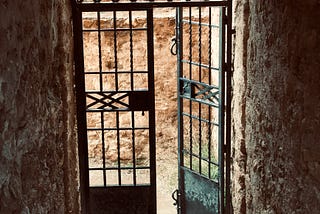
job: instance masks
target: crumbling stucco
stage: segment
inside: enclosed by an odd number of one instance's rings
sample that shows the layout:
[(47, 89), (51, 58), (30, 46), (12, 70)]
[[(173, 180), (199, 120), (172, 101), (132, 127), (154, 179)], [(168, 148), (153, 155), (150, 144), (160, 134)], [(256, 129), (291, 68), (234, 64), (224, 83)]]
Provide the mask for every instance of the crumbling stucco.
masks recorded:
[(320, 137), (320, 83), (319, 61), (320, 57), (320, 28), (318, 21), (320, 16), (319, 7), (319, 1), (259, 1), (239, 0), (235, 2), (236, 20), (236, 37), (234, 85), (233, 114), (233, 201), (234, 213), (317, 213), (320, 209), (320, 184), (319, 175), (320, 167), (319, 163), (320, 151), (319, 141)]
[(72, 75), (72, 51), (71, 16), (70, 1), (61, 0), (45, 1), (33, 1), (29, 0), (17, 1), (10, 1), (4, 0), (0, 4), (0, 89), (0, 213), (77, 213), (79, 209), (77, 187), (77, 161), (74, 126), (74, 122)]

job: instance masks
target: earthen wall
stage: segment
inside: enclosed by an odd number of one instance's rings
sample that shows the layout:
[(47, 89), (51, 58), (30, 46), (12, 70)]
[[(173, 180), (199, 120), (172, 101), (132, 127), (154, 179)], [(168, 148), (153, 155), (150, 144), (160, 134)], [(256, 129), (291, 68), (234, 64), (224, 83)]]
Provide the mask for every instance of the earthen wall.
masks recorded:
[(320, 122), (320, 94), (320, 76), (319, 69), (320, 49), (319, 1), (258, 1), (240, 0), (234, 1), (236, 34), (235, 43), (235, 58), (233, 110), (233, 199), (234, 213), (317, 213), (320, 209), (320, 182), (319, 178), (320, 168), (319, 158), (320, 154)]
[(0, 134), (0, 213), (79, 213), (78, 196), (76, 138), (74, 130), (75, 118), (73, 94), (72, 53), (72, 30), (70, 1), (63, 0), (43, 1), (33, 1), (29, 0), (17, 1), (11, 1), (3, 0), (0, 5)]

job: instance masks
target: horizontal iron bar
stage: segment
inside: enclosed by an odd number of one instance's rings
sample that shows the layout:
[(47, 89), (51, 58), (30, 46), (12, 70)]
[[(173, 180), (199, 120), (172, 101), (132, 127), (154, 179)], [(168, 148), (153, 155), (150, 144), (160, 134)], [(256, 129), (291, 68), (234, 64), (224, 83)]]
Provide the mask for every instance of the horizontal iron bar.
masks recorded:
[(108, 131), (123, 130), (146, 130), (150, 128), (148, 127), (137, 127), (133, 128), (127, 127), (129, 128), (103, 128), (105, 129), (97, 128), (87, 128), (88, 131)]
[(131, 74), (131, 73), (135, 74), (146, 73), (150, 73), (147, 71), (104, 71), (100, 72), (98, 71), (95, 71), (91, 72), (84, 72), (84, 74), (90, 74), (88, 75), (93, 74), (123, 74), (121, 73), (127, 74)]
[(200, 82), (195, 80), (189, 79), (182, 77), (180, 77), (179, 80), (181, 80), (185, 82), (194, 84), (204, 86), (206, 88), (219, 89), (219, 87), (214, 85), (210, 85), (206, 83)]
[(109, 93), (112, 94), (110, 93), (115, 94), (122, 94), (136, 92), (148, 92), (148, 90), (146, 89), (140, 89), (138, 90), (127, 90), (111, 91), (100, 91), (90, 90), (86, 91), (86, 94), (95, 94), (99, 93), (100, 94), (102, 93), (107, 94)]
[(110, 185), (107, 184), (106, 186), (91, 186), (89, 187), (90, 189), (95, 188), (104, 188), (109, 189), (107, 188), (112, 188), (119, 187), (124, 188), (128, 187), (126, 188), (135, 187), (133, 188), (142, 187), (151, 187), (151, 185), (149, 184), (132, 184), (134, 183), (130, 184), (122, 184), (122, 183), (117, 185), (115, 184), (110, 184), (112, 185), (108, 184)]
[(192, 153), (189, 151), (185, 149), (182, 150), (183, 153), (187, 153), (187, 154), (197, 158), (206, 162), (214, 165), (218, 167), (220, 165), (218, 163), (210, 161), (211, 160), (201, 157), (198, 155), (194, 153)]
[(188, 20), (186, 20), (185, 19), (181, 21), (184, 23), (186, 23), (196, 25), (207, 26), (208, 27), (217, 28), (221, 27), (218, 25), (212, 25), (211, 23), (211, 25), (207, 23), (203, 22), (199, 23), (201, 22), (197, 22)]
[(115, 188), (130, 188), (135, 187), (133, 188), (142, 187), (150, 188), (151, 187), (150, 184), (143, 183), (139, 184), (140, 183), (136, 184), (120, 184), (122, 185), (111, 184), (104, 186), (103, 185), (99, 186), (91, 186), (88, 188), (93, 189), (100, 189)]
[(217, 126), (219, 126), (219, 124), (205, 119), (197, 117), (198, 116), (191, 115), (187, 113), (183, 112), (182, 111), (182, 115), (185, 116), (190, 117), (194, 119), (196, 119), (202, 122), (204, 122)]
[(124, 167), (120, 166), (122, 167), (112, 167), (100, 168), (94, 167), (96, 168), (89, 168), (89, 170), (95, 171), (112, 170), (123, 170), (138, 169), (150, 169), (150, 166), (146, 166), (130, 167)]
[(97, 29), (83, 30), (83, 32), (112, 32), (117, 31), (115, 32), (120, 31), (129, 31), (127, 32), (134, 31), (144, 31), (148, 29), (146, 28), (131, 28), (133, 29), (127, 28), (109, 28), (107, 29)]
[(180, 98), (188, 99), (189, 100), (203, 104), (215, 107), (215, 108), (219, 108), (219, 105), (212, 103), (204, 101), (203, 100), (189, 97), (190, 96), (179, 95)]
[(108, 185), (104, 186), (91, 186), (88, 188), (93, 189), (98, 189), (113, 188), (113, 187), (117, 188), (121, 187), (122, 188), (128, 187), (128, 188), (132, 187), (136, 188), (137, 187), (145, 187), (150, 188), (150, 184), (135, 184), (137, 185), (129, 184), (121, 184), (121, 186), (113, 184), (111, 185), (106, 184)]
[(161, 2), (151, 1), (146, 1), (144, 2), (122, 2), (124, 3), (118, 2), (117, 3), (111, 2), (106, 2), (94, 3), (96, 2), (89, 3), (87, 2), (77, 3), (78, 8), (83, 12), (107, 11), (125, 11), (140, 10), (144, 10), (149, 8), (170, 7), (197, 7), (201, 6), (202, 7), (206, 6), (219, 7), (225, 7), (229, 5), (228, 1), (187, 1), (171, 2), (165, 1)]
[(119, 108), (115, 109), (86, 109), (86, 112), (110, 112), (125, 111), (131, 111), (131, 109), (127, 108)]
[[(208, 177), (203, 175), (204, 174), (201, 174), (184, 166), (181, 166), (183, 169), (184, 170), (188, 171), (204, 178), (207, 180), (208, 180)], [(214, 182), (216, 184), (220, 183), (219, 182), (217, 179), (217, 181), (212, 179), (211, 177), (209, 180), (209, 181)]]
[(209, 65), (201, 64), (196, 62), (192, 62), (188, 60), (181, 60), (181, 62), (189, 64), (198, 66), (214, 70), (219, 71), (219, 68), (211, 67)]
[(192, 153), (188, 150), (187, 149), (183, 149), (182, 152), (187, 153), (187, 154), (197, 158), (204, 161), (208, 163), (210, 163), (216, 166), (219, 166), (219, 164), (215, 162), (213, 162), (206, 158), (200, 157), (198, 154)]

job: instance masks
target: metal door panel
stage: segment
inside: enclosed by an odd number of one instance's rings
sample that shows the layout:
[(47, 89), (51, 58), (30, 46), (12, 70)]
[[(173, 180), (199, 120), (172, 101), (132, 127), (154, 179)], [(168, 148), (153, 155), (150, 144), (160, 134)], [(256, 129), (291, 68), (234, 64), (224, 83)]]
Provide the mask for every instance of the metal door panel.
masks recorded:
[[(81, 2), (74, 6), (75, 37), (76, 85), (77, 98), (80, 172), (80, 184), (83, 213), (130, 213), (145, 214), (156, 213), (156, 207), (155, 120), (153, 34), (153, 13), (152, 8), (139, 8), (135, 11), (130, 9), (118, 11), (109, 7), (102, 11), (96, 3), (96, 10), (92, 13), (86, 13), (81, 10)], [(145, 18), (146, 23), (143, 27), (133, 26), (134, 13), (139, 13), (140, 18)], [(129, 21), (123, 26), (117, 17), (121, 15)], [(139, 64), (136, 58), (141, 50), (146, 51), (139, 59)], [(128, 48), (123, 48), (121, 42), (128, 44)], [(95, 20), (92, 25), (88, 23), (91, 18)], [(141, 158), (143, 150), (143, 161)]]
[(144, 214), (155, 213), (152, 207), (147, 205), (153, 204), (152, 198), (153, 200), (152, 190), (147, 186), (136, 186), (134, 187), (112, 187), (104, 188), (94, 187), (90, 188), (90, 213), (99, 214), (106, 214), (104, 213), (113, 214)]
[(192, 214), (196, 213), (207, 214), (218, 213), (219, 207), (219, 184), (205, 177), (187, 169), (183, 169), (183, 175), (184, 185), (185, 189), (184, 190), (185, 210), (187, 214)]
[(226, 109), (226, 84), (227, 64), (231, 62), (226, 61), (226, 33), (227, 26), (226, 7), (200, 7), (195, 7), (177, 8), (177, 27), (176, 34), (178, 67), (178, 76), (178, 146), (179, 154), (178, 158), (179, 166), (179, 182), (178, 213), (209, 213), (213, 214), (220, 213), (228, 213), (229, 202), (225, 203), (225, 193), (229, 191), (229, 186), (226, 186), (227, 181), (225, 177), (225, 173), (230, 167), (224, 163), (230, 157), (225, 155), (226, 151), (226, 145), (230, 145), (225, 136), (226, 129), (231, 128), (224, 125), (227, 117), (225, 113), (229, 106)]

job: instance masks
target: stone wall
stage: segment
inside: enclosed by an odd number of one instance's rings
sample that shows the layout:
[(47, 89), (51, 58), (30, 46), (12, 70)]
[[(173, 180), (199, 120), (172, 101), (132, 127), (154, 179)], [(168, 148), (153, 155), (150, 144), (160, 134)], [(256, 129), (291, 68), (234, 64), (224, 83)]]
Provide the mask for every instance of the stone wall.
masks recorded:
[(264, 1), (236, 0), (234, 5), (236, 13), (235, 23), (236, 29), (235, 68), (234, 77), (233, 120), (233, 199), (234, 213), (316, 213), (320, 208), (320, 165), (319, 161), (320, 153), (320, 110), (320, 74), (319, 70), (320, 62), (320, 26), (318, 22), (320, 16), (319, 1), (310, 0), (306, 1)]
[(26, 0), (20, 1), (9, 1), (5, 0), (0, 3), (0, 112), (0, 213), (79, 213), (77, 182), (77, 159), (74, 126), (73, 92), (72, 61), (72, 36), (70, 0), (37, 1)]

